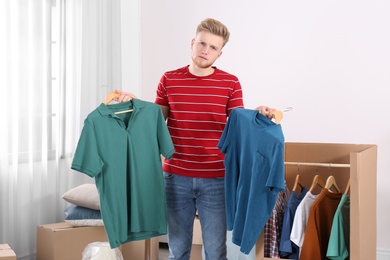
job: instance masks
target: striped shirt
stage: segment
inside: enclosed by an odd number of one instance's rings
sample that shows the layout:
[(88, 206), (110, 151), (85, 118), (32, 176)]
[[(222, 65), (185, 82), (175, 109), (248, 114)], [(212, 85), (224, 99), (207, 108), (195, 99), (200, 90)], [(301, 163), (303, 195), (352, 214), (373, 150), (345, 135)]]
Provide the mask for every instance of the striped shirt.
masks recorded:
[(163, 170), (170, 173), (191, 177), (211, 178), (220, 177), (224, 177), (225, 173), (224, 164), (224, 156), (217, 147), (220, 138), (226, 124), (226, 120), (232, 109), (237, 108), (243, 108), (242, 91), (240, 83), (237, 77), (216, 68), (213, 74), (201, 77), (190, 74), (188, 66), (175, 70), (167, 72), (161, 77), (157, 90), (155, 103), (164, 106), (168, 106), (170, 111), (167, 121), (167, 125), (175, 148), (175, 152), (171, 160), (165, 159)]

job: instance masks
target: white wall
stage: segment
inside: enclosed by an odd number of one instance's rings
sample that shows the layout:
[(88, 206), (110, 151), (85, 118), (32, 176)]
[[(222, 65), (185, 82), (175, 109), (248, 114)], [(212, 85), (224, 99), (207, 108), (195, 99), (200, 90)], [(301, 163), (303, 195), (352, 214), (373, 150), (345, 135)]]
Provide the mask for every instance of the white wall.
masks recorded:
[(137, 96), (141, 96), (141, 86), (140, 82), (141, 78), (141, 68), (140, 64), (141, 56), (140, 43), (141, 45), (140, 28), (140, 5), (139, 1), (131, 1), (121, 0), (120, 4), (121, 6), (121, 47), (122, 83), (122, 88), (133, 93)]
[(138, 9), (140, 28), (128, 32), (126, 37), (141, 36), (140, 49), (140, 86), (125, 86), (126, 90), (140, 93), (140, 97), (145, 100), (154, 101), (155, 89), (161, 76), (165, 71), (189, 64), (190, 58), (190, 42), (195, 33), (196, 27), (201, 20), (208, 17), (219, 19), (227, 25), (231, 32), (231, 40), (224, 49), (224, 53), (215, 65), (238, 76), (243, 86), (246, 108), (253, 108), (262, 103), (282, 110), (290, 106), (294, 109), (285, 113), (282, 122), (286, 141), (291, 142), (362, 143), (378, 145), (377, 228), (377, 247), (380, 252), (390, 252), (390, 227), (387, 210), (390, 204), (390, 177), (387, 173), (390, 168), (390, 121), (386, 115), (388, 98), (385, 92), (390, 86), (390, 5), (389, 0), (355, 1), (350, 0), (340, 1), (249, 1), (215, 0), (184, 1), (180, 0), (163, 1), (141, 0)]

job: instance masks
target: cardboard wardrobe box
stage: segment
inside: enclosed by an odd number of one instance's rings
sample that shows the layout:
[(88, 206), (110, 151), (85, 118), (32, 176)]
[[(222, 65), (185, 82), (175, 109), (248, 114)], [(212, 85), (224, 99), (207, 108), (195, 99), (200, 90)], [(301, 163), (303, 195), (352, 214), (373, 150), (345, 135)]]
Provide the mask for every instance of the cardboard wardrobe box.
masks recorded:
[[(350, 196), (350, 259), (357, 260), (361, 260), (376, 259), (376, 234), (377, 230), (376, 221), (376, 207), (377, 157), (377, 145), (369, 144), (349, 144), (327, 143), (305, 143), (285, 142), (285, 176), (288, 188), (292, 190), (296, 175), (299, 174), (305, 186), (310, 187), (315, 175), (320, 175), (325, 182), (330, 175), (334, 176), (338, 186), (344, 192), (349, 180), (350, 184), (349, 192)], [(256, 244), (256, 260), (271, 259), (264, 257), (264, 238), (262, 232)]]
[[(94, 242), (104, 242), (108, 241), (107, 235), (103, 226), (93, 226), (75, 227), (65, 222), (41, 225), (37, 226), (37, 245), (36, 260), (57, 260), (82, 259), (82, 253), (87, 245)], [(151, 239), (129, 242), (119, 247), (122, 253), (124, 260), (142, 260), (147, 259), (154, 260), (158, 260), (158, 241), (154, 238)]]
[(14, 251), (12, 249), (8, 244), (0, 244), (0, 260), (16, 260), (16, 255)]

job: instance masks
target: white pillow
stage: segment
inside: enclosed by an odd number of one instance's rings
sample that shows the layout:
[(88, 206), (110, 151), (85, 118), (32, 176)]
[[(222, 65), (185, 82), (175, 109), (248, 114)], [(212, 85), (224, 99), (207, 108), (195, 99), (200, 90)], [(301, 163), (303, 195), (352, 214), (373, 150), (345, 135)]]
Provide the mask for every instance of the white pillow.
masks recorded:
[(62, 195), (62, 198), (66, 201), (75, 205), (92, 209), (96, 210), (100, 210), (100, 203), (99, 196), (97, 188), (95, 184), (83, 184), (81, 185), (76, 187), (66, 192)]
[(64, 221), (70, 224), (70, 225), (79, 227), (80, 226), (104, 226), (103, 220), (101, 219), (82, 219), (78, 220), (66, 220)]

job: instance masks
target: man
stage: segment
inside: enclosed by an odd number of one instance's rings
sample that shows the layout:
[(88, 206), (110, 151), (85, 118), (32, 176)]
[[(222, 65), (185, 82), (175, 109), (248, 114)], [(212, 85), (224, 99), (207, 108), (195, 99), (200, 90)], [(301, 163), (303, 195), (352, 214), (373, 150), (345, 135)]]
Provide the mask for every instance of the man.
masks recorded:
[[(222, 49), (228, 41), (230, 34), (226, 26), (214, 19), (204, 19), (198, 26), (195, 37), (191, 42), (191, 61), (189, 65), (175, 70), (164, 73), (158, 85), (155, 103), (160, 105), (168, 126), (175, 148), (175, 152), (170, 161), (166, 159), (163, 165), (167, 203), (168, 233), (168, 241), (170, 253), (170, 259), (189, 259), (191, 250), (194, 218), (197, 212), (201, 224), (203, 243), (206, 259), (212, 260), (226, 259), (226, 226), (224, 180), (225, 171), (224, 166), (224, 156), (219, 150), (217, 146), (228, 117), (233, 108), (243, 108), (242, 91), (238, 78), (213, 66), (214, 62), (222, 55)], [(257, 108), (262, 114), (271, 118), (273, 109), (263, 106)], [(117, 91), (120, 96), (117, 100), (121, 102), (130, 100), (134, 95)]]

